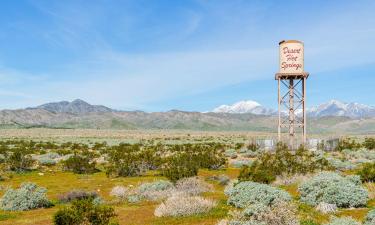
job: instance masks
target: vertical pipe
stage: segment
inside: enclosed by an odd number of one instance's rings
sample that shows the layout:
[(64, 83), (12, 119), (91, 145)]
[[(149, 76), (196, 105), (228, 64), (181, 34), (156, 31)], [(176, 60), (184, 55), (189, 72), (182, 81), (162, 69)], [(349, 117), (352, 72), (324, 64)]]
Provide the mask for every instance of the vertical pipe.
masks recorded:
[(289, 142), (290, 148), (294, 149), (294, 80), (295, 79), (291, 78), (289, 80)]
[(282, 141), (281, 140), (281, 109), (280, 104), (281, 106), (280, 91), (280, 78), (278, 78), (278, 142)]
[(306, 145), (306, 125), (307, 127), (306, 122), (307, 124), (306, 117), (306, 78), (304, 75), (303, 80), (302, 86), (303, 90), (302, 89), (303, 93), (303, 99), (302, 97), (303, 103), (303, 144)]

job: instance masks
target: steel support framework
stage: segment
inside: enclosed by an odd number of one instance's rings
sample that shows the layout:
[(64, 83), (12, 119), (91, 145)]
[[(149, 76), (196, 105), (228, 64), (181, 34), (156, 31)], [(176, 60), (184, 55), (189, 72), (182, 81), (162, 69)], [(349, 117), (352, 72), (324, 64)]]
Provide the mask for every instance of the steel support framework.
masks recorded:
[(297, 148), (296, 143), (296, 133), (301, 132), (301, 144), (306, 144), (306, 80), (309, 75), (308, 73), (294, 74), (287, 74), (277, 73), (275, 78), (278, 82), (278, 142), (282, 141), (282, 135), (285, 129), (282, 128), (287, 128), (289, 146), (293, 149)]

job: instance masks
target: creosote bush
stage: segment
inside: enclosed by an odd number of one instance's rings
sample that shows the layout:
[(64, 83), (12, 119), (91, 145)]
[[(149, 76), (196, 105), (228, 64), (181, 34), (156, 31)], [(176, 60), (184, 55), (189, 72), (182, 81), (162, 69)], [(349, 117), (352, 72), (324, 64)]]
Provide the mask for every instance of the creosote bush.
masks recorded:
[(6, 159), (6, 162), (8, 166), (11, 171), (20, 172), (22, 172), (30, 170), (34, 163), (34, 161), (30, 155), (28, 155), (27, 151), (23, 151), (22, 149), (15, 149), (11, 154), (10, 153)]
[(362, 181), (365, 182), (375, 182), (375, 162), (373, 163), (365, 163), (362, 167), (357, 173), (361, 178)]
[(336, 148), (337, 151), (341, 151), (345, 149), (348, 149), (353, 150), (361, 148), (362, 146), (361, 144), (350, 138), (346, 138), (344, 139), (340, 139), (337, 147)]
[(277, 176), (281, 175), (285, 175), (289, 176), (297, 174), (305, 174), (320, 170), (330, 169), (329, 162), (325, 159), (321, 157), (318, 157), (313, 153), (302, 147), (300, 147), (297, 151), (293, 152), (284, 144), (278, 143), (275, 153), (267, 152), (261, 155), (251, 166), (247, 166), (243, 167), (241, 171), (239, 176), (239, 180), (244, 181), (250, 180), (251, 181), (269, 184), (275, 180)]
[(175, 182), (178, 180), (183, 178), (196, 176), (198, 173), (199, 166), (198, 166), (196, 161), (194, 161), (194, 157), (190, 154), (186, 153), (180, 153), (175, 155), (174, 155), (166, 159), (166, 161), (163, 165), (161, 171), (162, 175), (166, 177), (173, 182)]
[(374, 150), (375, 148), (375, 138), (365, 138), (365, 140), (363, 144), (363, 148), (364, 147), (370, 150)]
[(53, 219), (55, 225), (80, 225), (84, 224), (101, 225), (112, 225), (119, 224), (112, 219), (117, 216), (115, 213), (113, 208), (109, 206), (99, 204), (95, 204), (93, 198), (88, 198), (86, 199), (76, 200), (72, 202), (72, 205), (68, 207), (65, 207), (56, 212)]
[(330, 172), (323, 172), (306, 181), (301, 184), (298, 189), (301, 195), (301, 201), (310, 205), (315, 206), (322, 202), (330, 204), (334, 204), (338, 207), (346, 208), (351, 207), (358, 207), (366, 205), (368, 198), (368, 193), (366, 189), (361, 186), (360, 176), (350, 176), (344, 177), (336, 173)]
[(88, 152), (85, 153), (87, 154), (75, 154), (67, 159), (63, 163), (64, 170), (71, 171), (78, 174), (91, 174), (97, 172), (96, 165), (95, 161), (93, 161), (94, 156)]
[(5, 193), (0, 200), (0, 209), (7, 211), (22, 211), (34, 209), (39, 208), (52, 206), (52, 203), (48, 199), (46, 195), (47, 189), (40, 187), (33, 183), (23, 183), (19, 189), (8, 189)]
[(142, 175), (149, 169), (154, 169), (158, 167), (160, 163), (160, 157), (154, 152), (150, 150), (146, 150), (142, 149), (140, 145), (121, 144), (111, 148), (108, 153), (109, 159), (109, 164), (107, 168), (106, 172), (108, 176), (118, 176), (125, 177), (138, 176)]

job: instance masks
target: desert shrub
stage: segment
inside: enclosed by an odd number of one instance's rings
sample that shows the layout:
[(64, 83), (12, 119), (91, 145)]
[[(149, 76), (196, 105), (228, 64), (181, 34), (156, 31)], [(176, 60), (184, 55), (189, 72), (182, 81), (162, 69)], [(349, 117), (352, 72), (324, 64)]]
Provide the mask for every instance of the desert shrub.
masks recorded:
[(49, 166), (55, 165), (57, 162), (57, 160), (56, 159), (60, 157), (60, 155), (56, 153), (52, 152), (48, 153), (46, 153), (41, 155), (37, 155), (33, 156), (33, 159), (37, 161), (40, 165)]
[(256, 151), (254, 152), (250, 150), (246, 151), (240, 154), (243, 155), (241, 156), (248, 158), (252, 158), (257, 157), (259, 153)]
[(9, 154), (6, 160), (6, 162), (8, 166), (11, 171), (22, 172), (29, 170), (30, 170), (34, 163), (34, 161), (31, 156), (27, 154), (27, 151), (23, 151), (22, 149), (16, 149), (10, 154)]
[(366, 217), (365, 221), (365, 225), (371, 225), (375, 224), (375, 209), (373, 209), (369, 211)]
[(277, 175), (285, 175), (304, 174), (311, 173), (318, 170), (331, 169), (328, 161), (322, 157), (319, 157), (313, 153), (302, 147), (301, 147), (295, 152), (291, 151), (285, 144), (278, 143), (275, 153), (267, 152), (260, 155), (259, 159), (254, 162), (250, 167), (243, 167), (240, 173), (239, 179), (243, 181), (248, 180), (264, 183), (269, 183), (275, 180)]
[(155, 201), (167, 198), (171, 195), (173, 190), (174, 190), (174, 184), (168, 181), (160, 180), (148, 183), (144, 183), (140, 185), (137, 189), (137, 192), (140, 197), (148, 200)]
[(236, 168), (240, 168), (244, 166), (248, 166), (252, 165), (253, 161), (251, 160), (235, 160), (231, 163), (231, 167), (232, 166)]
[(254, 216), (256, 221), (262, 222), (266, 224), (273, 225), (281, 224), (286, 225), (299, 225), (299, 221), (297, 217), (297, 210), (295, 206), (291, 204), (281, 201), (282, 202), (277, 202), (266, 210), (261, 212)]
[(375, 182), (375, 163), (367, 163), (362, 166), (361, 170), (358, 171), (357, 174), (358, 175), (360, 176), (362, 181), (365, 182)]
[(187, 144), (175, 145), (167, 146), (168, 151), (172, 152), (177, 155), (184, 154), (188, 155), (191, 161), (199, 168), (214, 169), (218, 169), (224, 166), (227, 160), (221, 149), (222, 147), (221, 145), (212, 143), (206, 143), (204, 144)]
[(263, 164), (259, 164), (257, 160), (255, 163), (254, 163), (250, 166), (243, 166), (241, 170), (238, 179), (241, 181), (248, 181), (248, 180), (261, 183), (269, 184), (274, 181), (275, 181), (276, 177), (273, 171), (267, 167), (266, 168)]
[(234, 147), (235, 147), (236, 150), (238, 150), (244, 147), (245, 144), (243, 143), (236, 143)]
[(176, 185), (176, 191), (182, 193), (189, 195), (198, 195), (202, 193), (212, 191), (213, 187), (209, 184), (201, 180), (196, 177), (193, 177), (189, 178), (184, 178), (180, 180), (177, 181), (175, 187)]
[(163, 175), (173, 182), (175, 182), (180, 179), (183, 178), (197, 176), (199, 167), (191, 154), (184, 153), (180, 153), (169, 157), (168, 157), (162, 167), (161, 171), (162, 175)]
[(308, 178), (309, 180), (312, 176), (312, 174), (306, 174), (304, 175), (300, 174), (297, 174), (293, 175), (285, 175), (277, 176), (275, 182), (274, 180), (273, 185), (286, 185), (297, 184), (307, 180)]
[(165, 202), (161, 203), (155, 210), (154, 215), (158, 217), (171, 216), (176, 217), (180, 216), (184, 216), (200, 214), (209, 212), (217, 204), (212, 200), (207, 199), (197, 196), (173, 196), (168, 198)]
[(114, 223), (113, 218), (117, 216), (115, 213), (113, 208), (108, 206), (94, 204), (92, 197), (87, 199), (75, 200), (70, 207), (65, 207), (56, 212), (53, 219), (55, 225), (76, 225), (87, 224), (98, 225), (119, 224), (115, 222)]
[(346, 160), (344, 161), (340, 159), (332, 158), (328, 158), (327, 160), (329, 161), (330, 165), (334, 167), (336, 169), (342, 171), (355, 169), (358, 165), (355, 164), (351, 162)]
[(340, 218), (335, 218), (331, 219), (331, 221), (325, 225), (361, 225), (361, 223), (349, 217), (342, 217)]
[(218, 152), (217, 149), (213, 148), (205, 148), (194, 154), (194, 159), (200, 168), (213, 169), (217, 169), (221, 168), (225, 165), (227, 161), (223, 154)]
[(37, 155), (33, 156), (34, 161), (35, 160), (41, 165), (49, 166), (54, 165), (57, 163), (57, 159), (61, 156), (57, 153), (53, 152), (49, 152), (41, 155)]
[(115, 197), (119, 199), (126, 199), (129, 195), (129, 189), (123, 186), (115, 186), (111, 191), (109, 195)]
[(231, 188), (226, 189), (225, 193), (229, 196), (228, 199), (228, 204), (234, 205), (239, 208), (244, 208), (249, 206), (253, 204), (262, 204), (268, 206), (273, 205), (277, 201), (291, 201), (291, 196), (287, 192), (265, 184), (261, 184), (249, 181), (241, 182), (235, 185)]
[(237, 151), (234, 149), (227, 149), (224, 154), (226, 157), (233, 158), (237, 158)]
[(224, 186), (228, 184), (230, 182), (230, 178), (226, 175), (220, 174), (222, 175), (213, 175), (208, 177), (207, 180), (212, 181), (217, 181), (220, 185)]
[(375, 138), (365, 138), (365, 140), (363, 144), (362, 143), (363, 147), (364, 147), (370, 150), (371, 150), (375, 149)]
[(9, 211), (23, 211), (28, 210), (45, 207), (50, 207), (52, 204), (46, 196), (47, 189), (40, 187), (33, 183), (23, 183), (19, 189), (8, 189), (5, 193), (0, 200), (0, 206), (2, 210)]
[(368, 198), (368, 193), (366, 189), (361, 186), (361, 182), (359, 176), (351, 176), (343, 177), (336, 173), (330, 172), (322, 172), (311, 179), (302, 183), (298, 189), (301, 195), (301, 201), (314, 206), (318, 205), (321, 202), (329, 203), (330, 204), (335, 204), (339, 207), (347, 208), (348, 207), (357, 207), (361, 206), (366, 205)]
[(255, 151), (259, 150), (259, 145), (258, 145), (255, 143), (251, 143), (247, 145), (247, 149), (253, 152), (257, 152)]
[(249, 225), (247, 224), (256, 225), (300, 225), (299, 221), (297, 217), (297, 210), (295, 206), (287, 202), (279, 201), (280, 202), (275, 202), (275, 204), (271, 206), (266, 206), (262, 204), (258, 204), (252, 205), (248, 207), (243, 211), (239, 213), (233, 215), (234, 218), (228, 224), (239, 225)]
[(340, 139), (338, 144), (335, 150), (340, 151), (345, 150), (343, 149), (348, 149), (353, 150), (361, 148), (361, 144), (356, 142), (356, 141), (350, 138), (343, 138), (345, 139)]
[(68, 158), (67, 160), (63, 161), (63, 166), (64, 170), (71, 171), (78, 174), (89, 174), (97, 172), (96, 165), (95, 161), (93, 161), (93, 156), (89, 155), (81, 154), (83, 155), (75, 154), (74, 155)]
[(144, 183), (140, 185), (138, 189), (140, 193), (146, 192), (149, 191), (161, 191), (169, 189), (174, 187), (172, 183), (168, 181), (163, 180), (159, 180), (157, 181), (156, 181), (148, 183)]
[(93, 198), (93, 199), (99, 197), (97, 193), (96, 192), (92, 192), (81, 190), (72, 190), (72, 191), (62, 194), (58, 196), (58, 200), (63, 203), (71, 202), (71, 201), (84, 199)]
[(145, 173), (149, 169), (156, 169), (159, 159), (151, 150), (147, 150), (143, 151), (139, 145), (121, 144), (120, 145), (111, 147), (113, 148), (108, 152), (108, 156), (109, 164), (107, 168), (106, 172), (108, 176), (120, 176), (124, 177), (133, 176), (139, 176)]
[(351, 150), (343, 150), (342, 153), (344, 153), (346, 158), (349, 159), (355, 159), (360, 160), (364, 162), (370, 162), (374, 160), (375, 160), (375, 151), (364, 149), (360, 149), (355, 151)]

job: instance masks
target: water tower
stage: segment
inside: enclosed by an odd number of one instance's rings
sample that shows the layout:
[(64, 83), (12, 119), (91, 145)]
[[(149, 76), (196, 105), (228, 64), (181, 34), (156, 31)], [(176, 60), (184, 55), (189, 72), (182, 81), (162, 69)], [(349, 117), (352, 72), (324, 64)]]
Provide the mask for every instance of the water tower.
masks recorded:
[[(278, 82), (278, 141), (285, 141), (283, 134), (287, 133), (289, 146), (294, 149), (297, 143), (296, 140), (300, 140), (299, 144), (306, 144), (306, 80), (310, 74), (304, 71), (304, 46), (301, 41), (293, 40), (284, 40), (279, 43), (279, 72), (275, 74), (275, 78)], [(296, 136), (299, 132), (300, 136)]]

